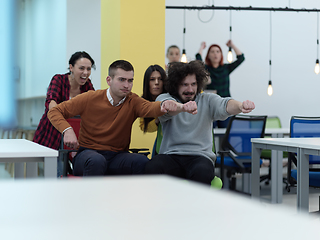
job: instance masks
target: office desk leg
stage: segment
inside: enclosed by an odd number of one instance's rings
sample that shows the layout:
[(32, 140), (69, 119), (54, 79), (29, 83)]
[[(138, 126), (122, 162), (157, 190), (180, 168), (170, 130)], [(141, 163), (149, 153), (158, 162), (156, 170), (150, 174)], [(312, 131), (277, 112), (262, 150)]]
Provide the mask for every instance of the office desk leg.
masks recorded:
[(282, 203), (283, 189), (283, 179), (282, 181), (283, 175), (283, 170), (282, 172), (283, 167), (282, 158), (283, 160), (283, 155), (282, 151), (278, 151), (272, 150), (271, 161), (271, 202), (274, 203)]
[(24, 163), (22, 162), (15, 162), (14, 165), (14, 178), (17, 179), (24, 178)]
[(251, 197), (254, 198), (259, 198), (260, 196), (260, 163), (259, 158), (261, 151), (261, 149), (256, 148), (256, 147), (255, 143), (252, 143), (252, 167), (251, 172), (252, 170), (251, 177)]
[(29, 178), (37, 178), (38, 176), (38, 163), (36, 162), (30, 162), (26, 163), (26, 177)]
[(298, 211), (309, 211), (309, 156), (305, 154), (303, 150), (299, 149), (298, 148), (297, 157), (298, 155), (297, 168), (297, 203)]
[(47, 178), (57, 178), (57, 157), (46, 157), (44, 160), (44, 177)]

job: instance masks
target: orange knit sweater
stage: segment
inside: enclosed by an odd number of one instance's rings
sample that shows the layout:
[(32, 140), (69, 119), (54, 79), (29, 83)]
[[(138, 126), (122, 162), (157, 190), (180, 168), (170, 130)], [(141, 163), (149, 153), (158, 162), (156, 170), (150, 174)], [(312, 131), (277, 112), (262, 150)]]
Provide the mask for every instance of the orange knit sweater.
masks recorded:
[(48, 117), (52, 124), (61, 132), (70, 126), (65, 119), (78, 115), (81, 117), (81, 124), (78, 142), (83, 147), (97, 150), (118, 151), (128, 151), (131, 138), (131, 131), (133, 122), (139, 117), (157, 117), (163, 115), (164, 113), (160, 111), (160, 102), (150, 102), (133, 93), (130, 93), (122, 104), (116, 107), (111, 105), (107, 97), (106, 90), (90, 91), (79, 95), (69, 100), (59, 104), (48, 112)]

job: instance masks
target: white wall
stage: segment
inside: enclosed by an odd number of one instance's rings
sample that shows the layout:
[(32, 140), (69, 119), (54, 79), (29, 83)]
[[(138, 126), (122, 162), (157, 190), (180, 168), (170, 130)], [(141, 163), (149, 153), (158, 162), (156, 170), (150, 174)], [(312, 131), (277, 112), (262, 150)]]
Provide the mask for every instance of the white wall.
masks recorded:
[(18, 41), (18, 67), (20, 70), (20, 76), (17, 82), (18, 113), (19, 126), (36, 127), (44, 111), (44, 104), (47, 88), (53, 76), (58, 73), (62, 74), (68, 72), (68, 62), (71, 55), (77, 51), (87, 51), (95, 61), (97, 69), (92, 71), (91, 78), (96, 89), (100, 89), (100, 72), (101, 66), (100, 47), (101, 43), (100, 24), (100, 0), (19, 0), (18, 20), (19, 32), (17, 35)]
[(66, 0), (21, 0), (19, 13), (20, 19), (19, 54), (19, 58), (20, 78), (18, 84), (19, 93), (17, 98), (26, 98), (42, 96), (46, 95), (47, 88), (51, 79), (54, 74), (67, 72), (67, 65), (65, 64), (66, 40)]
[(86, 51), (95, 60), (96, 70), (92, 70), (90, 79), (91, 79), (96, 90), (101, 88), (101, 30), (101, 5), (100, 0), (67, 0), (67, 37), (66, 39), (67, 43), (67, 47), (66, 56), (67, 60), (66, 64), (68, 64), (69, 59), (71, 55), (75, 52), (80, 51)]
[[(271, 78), (273, 85), (274, 93), (271, 97), (267, 95), (267, 89), (269, 77), (270, 25), (270, 12), (232, 11), (232, 39), (237, 47), (245, 54), (246, 61), (230, 75), (231, 89), (231, 96), (240, 101), (248, 99), (255, 101), (256, 109), (251, 113), (258, 115), (263, 114), (280, 116), (283, 127), (288, 127), (291, 115), (320, 116), (320, 109), (318, 105), (320, 101), (320, 75), (314, 74), (314, 68), (317, 55), (317, 13), (295, 12), (272, 12), (272, 73)], [(225, 60), (228, 49), (225, 44), (229, 38), (229, 27), (230, 11), (222, 10), (204, 10), (199, 13), (203, 20), (208, 20), (213, 12), (213, 19), (208, 23), (202, 23), (198, 18), (198, 10), (186, 10), (186, 36), (185, 45), (188, 57), (193, 60), (202, 40), (207, 42), (207, 48), (204, 52), (204, 58), (208, 48), (211, 44), (216, 43), (222, 46)], [(191, 0), (166, 0), (166, 6), (201, 6), (214, 4), (215, 6), (268, 7), (315, 8), (320, 9), (320, 1), (314, 0), (307, 0), (303, 1), (295, 0), (288, 1), (278, 0), (271, 1), (235, 0), (218, 0), (214, 1), (202, 0), (195, 1)], [(183, 10), (166, 9), (166, 48), (174, 43), (182, 49), (183, 37)]]

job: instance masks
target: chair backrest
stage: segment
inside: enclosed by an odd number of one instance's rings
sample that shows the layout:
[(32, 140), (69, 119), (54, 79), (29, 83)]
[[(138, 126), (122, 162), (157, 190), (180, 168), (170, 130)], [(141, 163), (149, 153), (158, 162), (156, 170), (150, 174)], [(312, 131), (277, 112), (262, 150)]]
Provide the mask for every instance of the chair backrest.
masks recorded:
[[(155, 140), (154, 146), (153, 148), (152, 157), (153, 157), (157, 154), (159, 153), (162, 140), (163, 136), (162, 129), (162, 127), (160, 123), (158, 125), (157, 136)], [(212, 128), (213, 144), (212, 150), (215, 154), (216, 152), (214, 137), (214, 131)]]
[(224, 137), (222, 143), (222, 149), (226, 151), (231, 151), (237, 155), (242, 156), (251, 156), (251, 148), (252, 150), (251, 138), (263, 138), (265, 133), (265, 129), (267, 116), (238, 115), (231, 117)]
[(282, 127), (280, 119), (278, 116), (268, 116), (266, 122), (266, 128), (280, 128)]
[[(293, 116), (291, 117), (290, 126), (290, 137), (293, 138), (316, 137), (320, 137), (320, 117), (313, 117), (297, 116)], [(313, 164), (320, 163), (320, 156), (314, 156), (310, 155), (309, 160), (310, 164)]]

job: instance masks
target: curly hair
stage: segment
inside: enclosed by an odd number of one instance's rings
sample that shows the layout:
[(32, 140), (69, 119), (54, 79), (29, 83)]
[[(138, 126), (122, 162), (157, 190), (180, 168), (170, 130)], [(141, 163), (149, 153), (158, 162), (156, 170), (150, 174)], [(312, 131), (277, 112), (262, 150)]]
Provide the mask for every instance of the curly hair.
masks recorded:
[(168, 70), (168, 76), (166, 81), (165, 82), (165, 87), (169, 94), (178, 98), (180, 98), (178, 91), (181, 83), (188, 75), (192, 75), (194, 74), (196, 75), (197, 85), (197, 94), (201, 92), (203, 89), (205, 85), (205, 83), (210, 75), (206, 70), (203, 62), (198, 60), (196, 60), (188, 63), (184, 63), (180, 62), (171, 63)]

